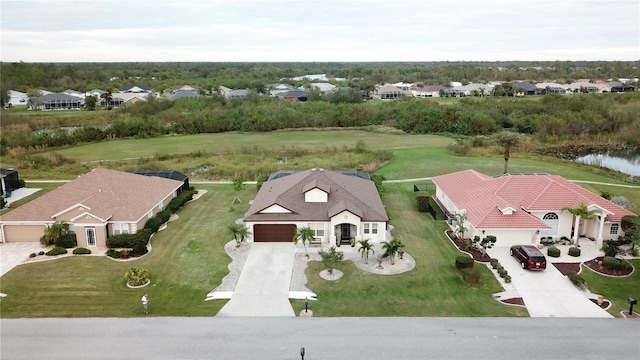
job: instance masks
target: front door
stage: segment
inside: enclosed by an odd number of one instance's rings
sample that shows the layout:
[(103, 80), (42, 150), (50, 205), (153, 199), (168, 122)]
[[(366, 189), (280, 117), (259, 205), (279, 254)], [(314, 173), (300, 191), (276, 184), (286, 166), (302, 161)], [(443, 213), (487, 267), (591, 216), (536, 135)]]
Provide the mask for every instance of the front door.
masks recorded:
[(341, 224), (341, 238), (340, 236), (341, 243), (350, 243), (351, 233), (351, 225), (349, 224)]
[(86, 235), (87, 246), (96, 246), (96, 235), (95, 228), (91, 227), (87, 227), (86, 229), (85, 227), (85, 237)]

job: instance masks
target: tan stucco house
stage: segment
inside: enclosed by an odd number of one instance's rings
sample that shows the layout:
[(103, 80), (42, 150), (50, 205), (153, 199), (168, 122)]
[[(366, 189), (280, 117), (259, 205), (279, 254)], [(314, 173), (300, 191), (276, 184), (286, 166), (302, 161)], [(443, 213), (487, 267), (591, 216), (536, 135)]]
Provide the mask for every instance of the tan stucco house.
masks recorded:
[(56, 222), (68, 223), (72, 231), (76, 233), (78, 246), (87, 247), (106, 246), (106, 239), (110, 236), (123, 233), (134, 233), (143, 228), (147, 220), (166, 208), (169, 203), (179, 192), (184, 182), (158, 177), (141, 175), (101, 168), (97, 168), (65, 184), (7, 213), (0, 217), (0, 242), (37, 242), (44, 233), (47, 227)]
[(314, 231), (316, 241), (326, 244), (333, 244), (337, 241), (348, 244), (353, 236), (354, 240), (369, 239), (373, 242), (387, 241), (390, 237), (388, 224), (389, 219), (374, 182), (369, 179), (334, 171), (315, 168), (308, 170), (294, 173), (267, 181), (261, 186), (244, 219), (245, 225), (253, 233), (249, 241), (262, 242), (291, 242), (298, 228), (309, 227)]

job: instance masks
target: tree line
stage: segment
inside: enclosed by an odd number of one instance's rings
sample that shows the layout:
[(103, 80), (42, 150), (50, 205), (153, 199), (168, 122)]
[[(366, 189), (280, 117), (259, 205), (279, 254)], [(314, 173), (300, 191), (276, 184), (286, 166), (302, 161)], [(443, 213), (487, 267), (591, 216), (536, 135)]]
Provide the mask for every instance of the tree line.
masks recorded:
[(548, 95), (536, 99), (490, 98), (465, 98), (449, 102), (440, 102), (428, 99), (407, 98), (391, 101), (372, 101), (357, 103), (333, 103), (324, 99), (302, 103), (283, 102), (271, 97), (253, 97), (243, 100), (226, 100), (219, 97), (184, 98), (173, 102), (159, 99), (128, 105), (118, 109), (91, 112), (92, 116), (86, 116), (89, 112), (79, 110), (77, 116), (57, 118), (46, 124), (39, 123), (36, 117), (25, 120), (26, 114), (14, 115), (10, 111), (3, 114), (1, 142), (4, 154), (8, 148), (55, 147), (129, 137), (153, 137), (169, 134), (219, 133), (232, 131), (251, 132), (265, 132), (290, 128), (363, 127), (377, 125), (392, 127), (407, 133), (447, 133), (461, 136), (488, 135), (504, 129), (535, 136), (541, 140), (605, 137), (631, 145), (640, 146), (640, 92), (620, 94), (575, 94), (570, 96)]

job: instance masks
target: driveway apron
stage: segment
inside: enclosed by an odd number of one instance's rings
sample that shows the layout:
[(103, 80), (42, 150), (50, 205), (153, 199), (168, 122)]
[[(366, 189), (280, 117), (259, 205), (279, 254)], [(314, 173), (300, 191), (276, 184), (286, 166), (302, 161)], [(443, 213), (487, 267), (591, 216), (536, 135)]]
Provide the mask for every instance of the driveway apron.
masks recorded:
[(519, 293), (523, 300), (531, 317), (600, 317), (611, 318), (610, 314), (589, 300), (585, 293), (574, 286), (569, 279), (550, 263), (548, 256), (546, 271), (532, 271), (522, 269), (519, 262), (509, 254), (509, 247), (497, 247), (487, 251), (491, 256), (497, 258), (512, 278), (511, 286)]
[(19, 242), (15, 243), (0, 243), (0, 277), (16, 266), (28, 259), (31, 253), (37, 253), (40, 251), (45, 251), (50, 250), (44, 247), (38, 242)]
[(293, 243), (253, 243), (231, 298), (228, 302), (219, 312), (216, 316), (296, 316), (289, 302), (289, 291), (295, 255), (295, 247)]

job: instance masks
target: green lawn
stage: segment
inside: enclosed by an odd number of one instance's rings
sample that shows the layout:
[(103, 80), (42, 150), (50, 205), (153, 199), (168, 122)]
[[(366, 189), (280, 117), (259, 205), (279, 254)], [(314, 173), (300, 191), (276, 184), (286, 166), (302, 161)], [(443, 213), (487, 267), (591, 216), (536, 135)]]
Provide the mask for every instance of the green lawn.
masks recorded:
[[(234, 193), (231, 186), (207, 186), (208, 193), (199, 199), (188, 204), (179, 213), (179, 218), (151, 239), (153, 250), (144, 257), (133, 261), (119, 262), (106, 258), (77, 256), (21, 265), (2, 276), (0, 291), (8, 296), (0, 300), (2, 318), (29, 317), (71, 317), (108, 316), (125, 317), (137, 316), (142, 313), (140, 298), (145, 292), (149, 294), (151, 316), (214, 316), (226, 301), (204, 301), (206, 294), (217, 286), (228, 272), (229, 259), (222, 247), (230, 238), (225, 228), (247, 210), (246, 201), (230, 211)], [(152, 284), (144, 289), (130, 289), (125, 286), (124, 274), (130, 267), (142, 267), (150, 269)], [(251, 196), (251, 191), (247, 190), (240, 195), (245, 200)]]
[(629, 309), (628, 297), (640, 298), (640, 259), (634, 259), (629, 262), (634, 266), (635, 270), (630, 276), (624, 277), (611, 277), (600, 275), (584, 266), (582, 266), (582, 270), (580, 274), (586, 281), (588, 287), (590, 292), (602, 295), (612, 303), (611, 307), (608, 310), (609, 313), (617, 317), (621, 317), (620, 311)]

